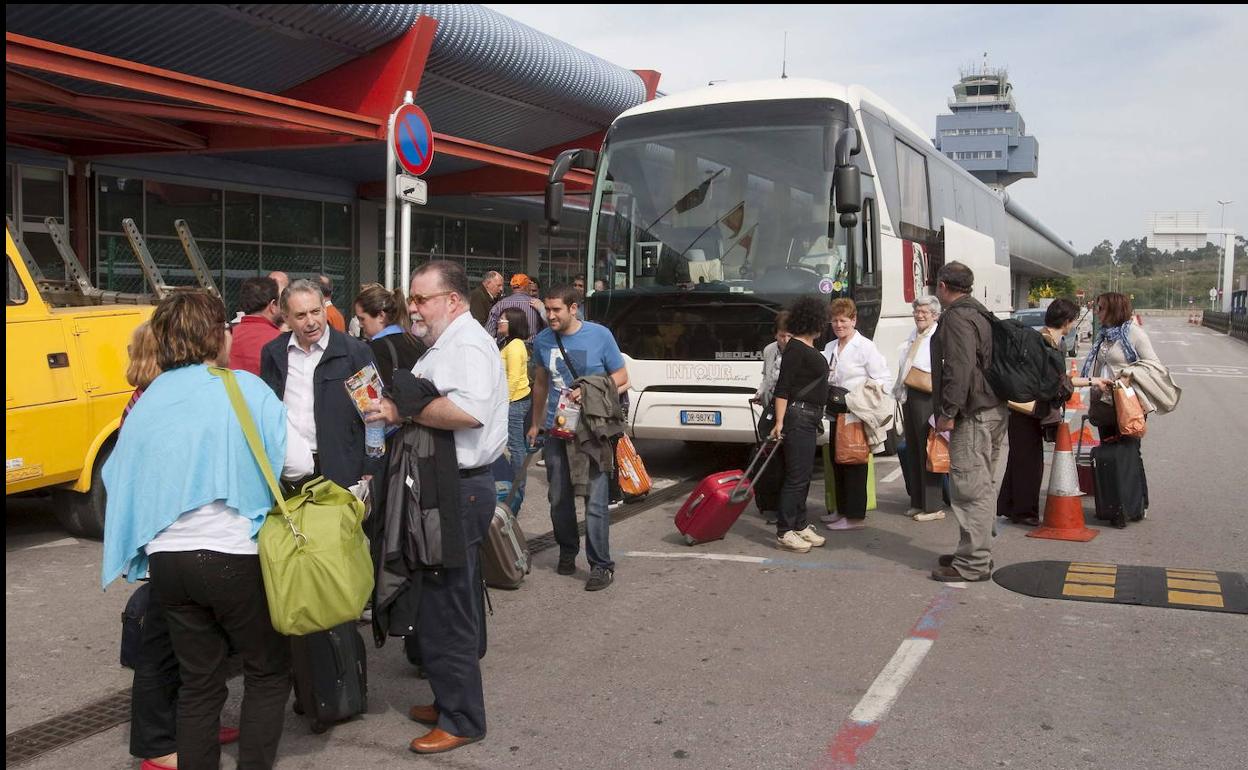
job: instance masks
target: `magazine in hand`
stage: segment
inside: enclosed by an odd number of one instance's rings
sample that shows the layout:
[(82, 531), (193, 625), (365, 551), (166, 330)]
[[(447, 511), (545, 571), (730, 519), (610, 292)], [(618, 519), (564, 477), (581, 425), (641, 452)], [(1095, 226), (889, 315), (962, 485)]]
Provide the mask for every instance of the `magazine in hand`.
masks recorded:
[(362, 418), (366, 416), (366, 412), (373, 410), (375, 404), (380, 401), (384, 389), (384, 385), (374, 364), (368, 364), (346, 380), (345, 385), (346, 389)]

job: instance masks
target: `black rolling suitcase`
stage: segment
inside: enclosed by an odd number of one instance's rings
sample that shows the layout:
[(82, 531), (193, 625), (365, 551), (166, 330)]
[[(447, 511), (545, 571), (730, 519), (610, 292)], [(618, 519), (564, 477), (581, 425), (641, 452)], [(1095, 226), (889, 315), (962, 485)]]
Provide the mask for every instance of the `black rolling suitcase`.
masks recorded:
[(1117, 528), (1124, 528), (1129, 521), (1138, 521), (1143, 518), (1146, 501), (1145, 480), (1139, 439), (1117, 436), (1090, 450), (1095, 478), (1095, 506), (1097, 519), (1112, 522)]
[(347, 720), (367, 710), (367, 672), (365, 643), (354, 620), (325, 631), (290, 638), (292, 674), (295, 693), (295, 712), (311, 717), (311, 732), (321, 733), (334, 723)]

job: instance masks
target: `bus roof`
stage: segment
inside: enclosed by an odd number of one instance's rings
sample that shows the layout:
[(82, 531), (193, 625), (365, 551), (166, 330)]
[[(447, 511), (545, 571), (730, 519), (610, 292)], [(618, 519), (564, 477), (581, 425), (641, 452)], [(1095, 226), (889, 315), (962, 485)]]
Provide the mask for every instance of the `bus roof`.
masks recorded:
[(776, 79), (722, 83), (664, 96), (631, 108), (620, 115), (616, 120), (663, 111), (708, 105), (740, 102), (794, 99), (833, 99), (848, 103), (856, 111), (863, 100), (887, 114), (888, 118), (903, 125), (917, 136), (926, 138), (927, 133), (889, 103), (864, 87), (855, 85), (847, 86), (825, 80), (796, 78)]

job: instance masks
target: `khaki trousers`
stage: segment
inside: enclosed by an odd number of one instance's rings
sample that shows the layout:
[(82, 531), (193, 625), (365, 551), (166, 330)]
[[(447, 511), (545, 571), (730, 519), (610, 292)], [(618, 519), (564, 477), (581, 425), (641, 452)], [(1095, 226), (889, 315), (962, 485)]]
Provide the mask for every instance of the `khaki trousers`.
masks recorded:
[(975, 579), (989, 572), (991, 544), (996, 508), (995, 472), (1007, 425), (1008, 408), (1003, 404), (959, 417), (950, 438), (950, 483), (951, 505), (959, 526), (960, 537), (952, 565), (964, 578)]

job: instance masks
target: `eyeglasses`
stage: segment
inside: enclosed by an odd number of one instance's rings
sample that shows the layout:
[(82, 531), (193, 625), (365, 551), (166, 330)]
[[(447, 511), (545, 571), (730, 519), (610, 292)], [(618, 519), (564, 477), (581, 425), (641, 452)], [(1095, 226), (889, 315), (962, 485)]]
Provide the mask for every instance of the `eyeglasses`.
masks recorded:
[(448, 295), (455, 293), (454, 291), (448, 290), (427, 295), (413, 294), (409, 296), (409, 302), (418, 306), (424, 305), (429, 301), (435, 298)]

